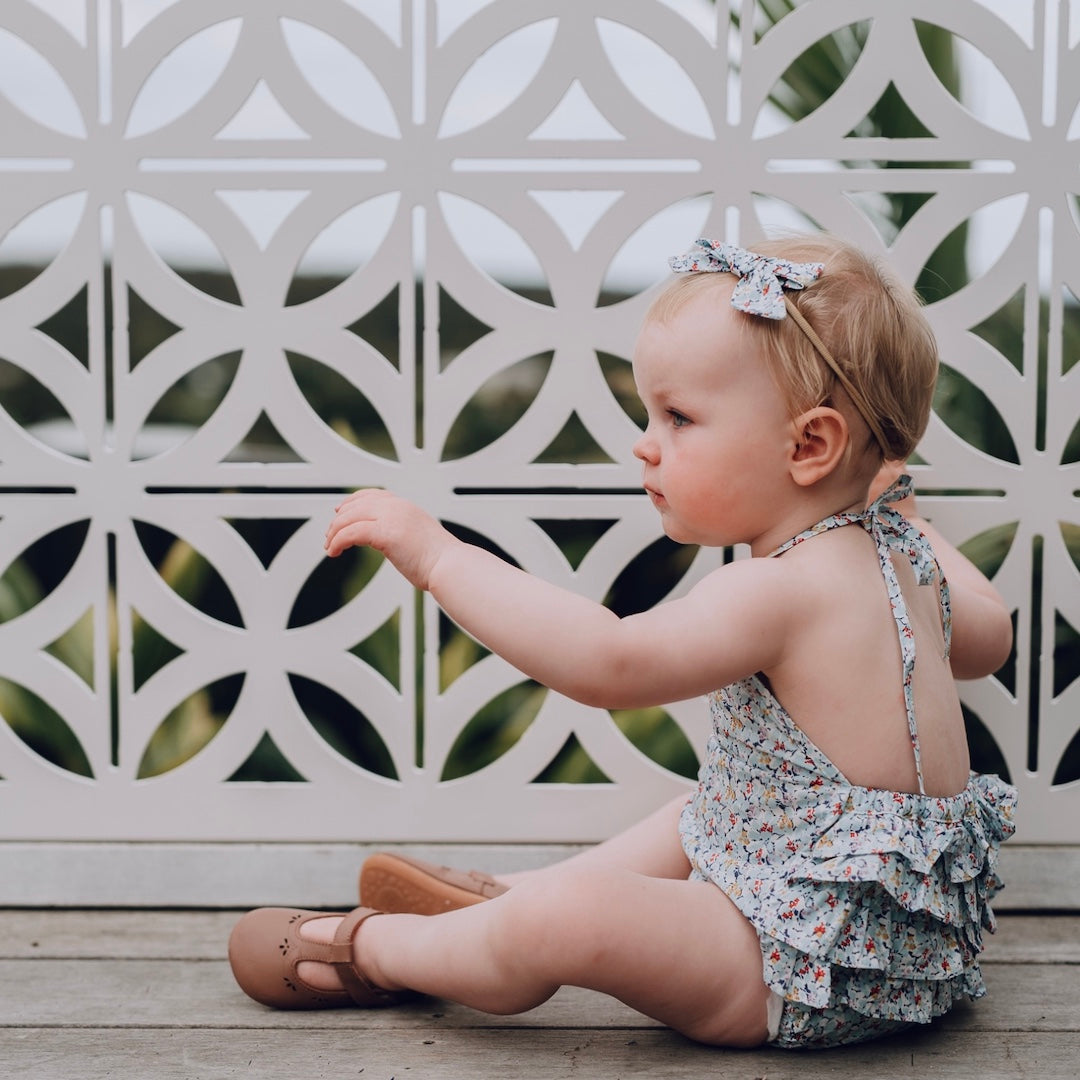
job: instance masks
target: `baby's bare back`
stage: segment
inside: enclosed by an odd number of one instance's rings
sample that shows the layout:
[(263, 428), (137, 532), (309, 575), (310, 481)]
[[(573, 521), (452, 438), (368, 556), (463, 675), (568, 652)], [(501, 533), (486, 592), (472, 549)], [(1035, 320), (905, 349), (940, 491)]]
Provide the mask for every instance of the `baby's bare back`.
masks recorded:
[[(798, 599), (791, 627), (791, 645), (781, 663), (766, 673), (772, 690), (789, 715), (854, 785), (900, 791), (920, 790), (905, 705), (899, 633), (872, 539), (861, 527), (851, 526), (830, 531), (787, 552), (781, 560), (797, 585)], [(937, 795), (953, 795), (964, 788), (970, 770), (961, 708), (950, 668), (945, 658), (938, 585), (918, 586), (907, 559), (893, 558), (916, 649), (912, 688), (925, 791)]]

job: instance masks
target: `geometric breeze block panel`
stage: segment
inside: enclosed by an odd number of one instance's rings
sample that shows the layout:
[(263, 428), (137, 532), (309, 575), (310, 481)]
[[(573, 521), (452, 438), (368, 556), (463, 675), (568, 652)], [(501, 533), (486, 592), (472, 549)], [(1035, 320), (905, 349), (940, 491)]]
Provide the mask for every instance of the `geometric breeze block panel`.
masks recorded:
[(6, 2), (0, 20), (0, 438), (0, 836), (15, 840), (583, 841), (603, 838), (686, 786), (709, 725), (701, 701), (631, 716), (586, 708), (536, 686), (470, 641), (369, 552), (326, 563), (321, 540), (337, 498), (360, 485), (388, 485), (528, 570), (619, 608), (675, 596), (733, 552), (677, 551), (663, 540), (630, 450), (638, 428), (628, 361), (638, 324), (670, 256), (701, 234), (747, 243), (779, 227), (827, 228), (881, 254), (924, 295), (945, 365), (936, 413), (913, 466), (926, 513), (988, 569), (1016, 614), (1016, 656), (997, 676), (961, 686), (978, 765), (1005, 772), (1021, 791), (1020, 839), (1057, 844), (1080, 840), (1080, 481), (1078, 157), (1080, 86), (1075, 5), (817, 0), (774, 15), (766, 3), (694, 4), (687, 0), (402, 0)]

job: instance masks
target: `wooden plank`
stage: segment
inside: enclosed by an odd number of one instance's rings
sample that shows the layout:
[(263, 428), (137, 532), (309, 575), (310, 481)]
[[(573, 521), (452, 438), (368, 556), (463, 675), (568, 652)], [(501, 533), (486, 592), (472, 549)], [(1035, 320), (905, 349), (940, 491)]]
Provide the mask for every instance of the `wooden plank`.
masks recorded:
[(1015, 845), (1007, 843), (1002, 847), (999, 872), (1006, 886), (994, 901), (995, 911), (1056, 909), (1064, 911), (1080, 909), (1080, 846), (1030, 845)]
[[(373, 844), (71, 843), (0, 843), (0, 907), (179, 907), (246, 908), (271, 904), (333, 909), (356, 906), (358, 870), (366, 856), (387, 846)], [(543, 866), (581, 851), (585, 845), (548, 845), (415, 844), (393, 846), (397, 850), (430, 861), (503, 872)]]
[(778, 1050), (728, 1051), (695, 1045), (665, 1030), (636, 1032), (464, 1029), (441, 1032), (431, 1038), (399, 1031), (373, 1039), (342, 1031), (230, 1031), (227, 1038), (207, 1030), (43, 1030), (35, 1028), (0, 1031), (6, 1074), (60, 1080), (147, 1080), (222, 1080), (246, 1075), (264, 1080), (341, 1080), (344, 1076), (366, 1080), (570, 1080), (623, 1080), (634, 1077), (671, 1080), (708, 1077), (712, 1080), (865, 1080), (870, 1077), (946, 1078), (950, 1080), (1075, 1080), (1077, 1044), (1073, 1036), (1055, 1033), (1011, 1033), (991, 1040), (979, 1034), (931, 1032), (911, 1038), (899, 1037), (833, 1051), (795, 1053)]
[(228, 937), (241, 912), (233, 911), (50, 910), (12, 909), (0, 912), (0, 958), (80, 959), (84, 958), (221, 960), (226, 954)]
[[(0, 907), (183, 907), (238, 908), (280, 904), (333, 909), (355, 906), (357, 873), (363, 858), (385, 844), (61, 843), (0, 843)], [(1080, 910), (1080, 846), (1004, 845), (1000, 869), (1007, 886), (995, 904), (996, 910)], [(583, 849), (582, 845), (544, 844), (409, 844), (394, 848), (428, 860), (498, 872), (548, 865)]]
[(1007, 913), (999, 918), (997, 933), (984, 937), (985, 949), (982, 959), (983, 964), (1012, 963), (1080, 964), (1080, 915), (1024, 915)]
[[(224, 957), (228, 935), (242, 911), (40, 910), (0, 909), (0, 958), (84, 958), (220, 960)], [(987, 936), (983, 963), (1080, 963), (1080, 915), (1029, 915), (1005, 914), (999, 920), (998, 933)]]
[[(441, 1000), (422, 998), (395, 1009), (276, 1012), (253, 1003), (238, 991), (226, 961), (128, 960), (33, 960), (0, 960), (0, 1028), (86, 1026), (99, 1028), (140, 1026), (228, 1028), (232, 1027), (345, 1029), (369, 1032), (403, 1028), (424, 1031), (469, 1027), (542, 1027), (634, 1030), (658, 1025), (607, 996), (572, 987), (563, 988), (549, 1002), (519, 1017), (493, 1017)], [(943, 1027), (973, 1031), (1080, 1031), (1080, 966), (1011, 964), (987, 966), (988, 997), (959, 1007), (939, 1022)]]
[(362, 1031), (403, 1028), (421, 1031), (447, 1026), (578, 1027), (586, 1014), (589, 1026), (631, 1028), (659, 1025), (611, 998), (575, 988), (566, 988), (538, 1009), (517, 1017), (493, 1017), (438, 999), (420, 998), (392, 1009), (282, 1012), (266, 1008), (245, 997), (234, 982), (227, 961), (123, 960), (0, 960), (0, 1026), (174, 1027), (337, 1028)]

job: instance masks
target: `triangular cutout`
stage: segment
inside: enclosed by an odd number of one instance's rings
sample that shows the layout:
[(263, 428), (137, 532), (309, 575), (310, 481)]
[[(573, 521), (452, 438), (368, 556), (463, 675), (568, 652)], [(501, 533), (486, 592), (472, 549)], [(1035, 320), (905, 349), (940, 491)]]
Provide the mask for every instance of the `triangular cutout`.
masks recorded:
[(1023, 337), (1025, 294), (1026, 288), (1022, 285), (1013, 296), (981, 323), (971, 328), (971, 332), (975, 334), (990, 345), (1014, 365), (1019, 372), (1023, 374)]
[(611, 780), (588, 755), (575, 734), (571, 733), (561, 748), (548, 764), (534, 779), (531, 783), (611, 784)]
[(297, 530), (305, 523), (305, 519), (263, 518), (225, 518), (224, 520), (240, 535), (252, 550), (264, 567), (268, 569), (273, 560)]
[(1056, 700), (1077, 677), (1077, 659), (1080, 655), (1080, 634), (1062, 615), (1059, 611), (1055, 610), (1054, 619), (1053, 688), (1053, 695)]
[(246, 760), (228, 778), (228, 782), (250, 781), (283, 783), (284, 782), (308, 782), (284, 756), (268, 732), (264, 732), (260, 740)]
[(92, 691), (94, 687), (94, 632), (93, 607), (89, 607), (66, 631), (45, 647), (45, 651), (71, 670), (89, 686)]
[(88, 287), (84, 284), (64, 306), (37, 325), (36, 329), (48, 336), (85, 366), (89, 366)]
[(459, 304), (450, 293), (440, 285), (439, 292), (440, 362), (440, 370), (444, 371), (459, 354), (491, 331), (492, 327), (485, 323)]
[(1010, 615), (1013, 634), (1013, 644), (1010, 653), (1005, 662), (997, 671), (993, 673), (992, 678), (1003, 686), (1009, 694), (1015, 697), (1017, 692), (1017, 680), (1016, 673), (1018, 656), (1015, 642), (1019, 623), (1019, 610), (1014, 608)]
[(588, 234), (606, 212), (624, 193), (618, 190), (574, 191), (531, 190), (529, 194), (549, 215), (569, 242), (573, 250), (578, 251)]
[(617, 522), (613, 519), (533, 519), (538, 526), (555, 542), (572, 569), (576, 570), (597, 541)]
[(129, 285), (127, 290), (128, 312), (128, 361), (130, 369), (134, 369), (142, 359), (181, 329), (151, 306)]
[(131, 608), (132, 643), (132, 667), (133, 691), (137, 693), (146, 681), (177, 657), (186, 651), (165, 637), (136, 610)]
[(379, 673), (397, 690), (401, 690), (400, 609), (393, 612), (387, 620), (371, 634), (348, 650), (352, 654)]
[(964, 704), (962, 710), (966, 736), (970, 752), (970, 763), (972, 771), (984, 774), (995, 774), (1008, 783), (1011, 779), (1008, 767), (1003, 754), (994, 737), (978, 715)]
[(260, 79), (249, 96), (229, 121), (216, 134), (215, 139), (260, 140), (274, 139), (297, 140), (308, 140), (311, 136), (295, 120), (278, 100), (264, 80)]
[[(395, 285), (389, 293), (365, 314), (345, 328), (369, 344), (388, 360), (400, 372), (399, 347), (400, 343), (399, 286)], [(418, 305), (417, 312), (421, 311), (422, 307)]]
[(626, 139), (624, 134), (614, 127), (592, 100), (579, 81), (575, 79), (552, 111), (528, 137), (532, 140), (596, 140), (619, 141)]
[(1051, 784), (1057, 786), (1072, 783), (1080, 779), (1080, 731), (1078, 731), (1069, 742), (1058, 763)]
[(537, 464), (548, 463), (579, 464), (594, 463), (614, 463), (612, 459), (597, 442), (575, 411), (571, 413), (562, 429), (548, 445), (532, 462)]
[(228, 206), (249, 231), (261, 251), (265, 251), (279, 228), (299, 204), (311, 193), (307, 190), (230, 190), (216, 190), (217, 197)]
[(927, 128), (901, 95), (894, 83), (890, 81), (876, 103), (867, 112), (865, 118), (854, 126), (847, 137), (853, 138), (872, 136), (896, 139), (911, 138), (935, 138), (936, 133)]
[(221, 461), (225, 462), (292, 463), (303, 462), (303, 458), (299, 456), (281, 435), (264, 410), (256, 420), (249, 431)]

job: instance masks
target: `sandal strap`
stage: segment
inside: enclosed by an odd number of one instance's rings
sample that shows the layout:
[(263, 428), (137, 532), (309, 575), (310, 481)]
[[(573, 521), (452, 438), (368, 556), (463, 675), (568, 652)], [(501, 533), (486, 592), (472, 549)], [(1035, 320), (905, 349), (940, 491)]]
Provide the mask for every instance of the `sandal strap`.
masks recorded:
[(328, 959), (335, 967), (345, 989), (358, 1005), (386, 1004), (401, 999), (402, 992), (388, 990), (375, 986), (354, 963), (352, 941), (362, 922), (371, 916), (383, 913), (370, 908), (358, 907), (344, 916), (335, 934)]

